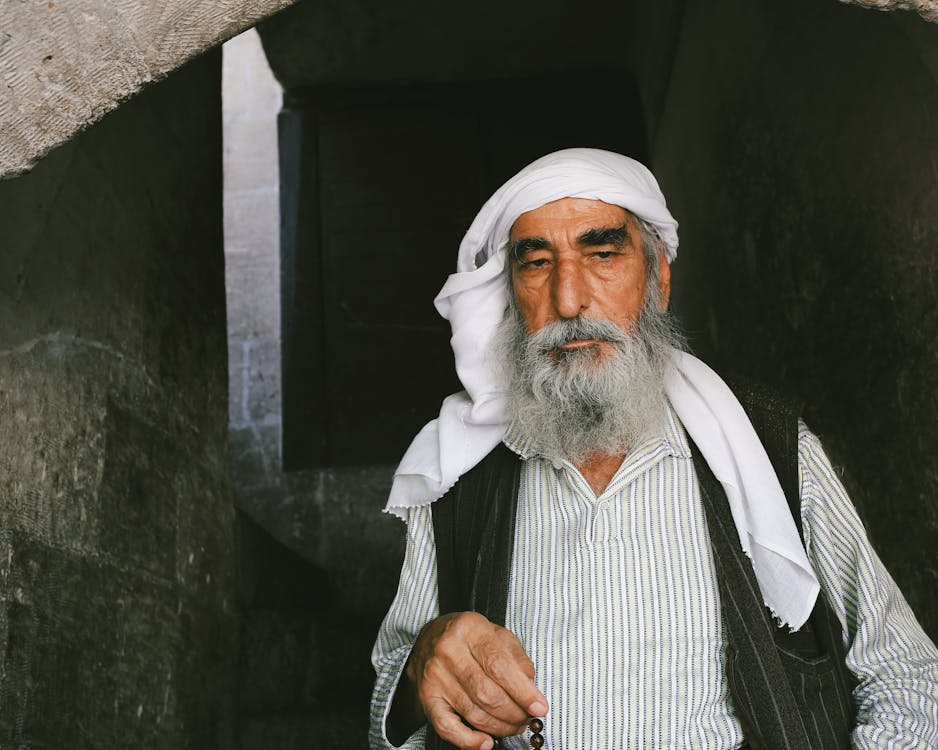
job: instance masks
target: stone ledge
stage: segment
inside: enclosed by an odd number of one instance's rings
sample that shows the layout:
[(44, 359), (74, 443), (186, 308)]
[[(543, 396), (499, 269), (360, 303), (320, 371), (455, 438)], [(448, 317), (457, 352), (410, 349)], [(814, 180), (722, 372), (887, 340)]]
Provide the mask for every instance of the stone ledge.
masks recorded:
[(852, 4), (875, 10), (900, 10), (915, 11), (925, 20), (931, 22), (938, 22), (938, 0), (839, 0), (846, 4)]
[(4, 8), (4, 27), (0, 32), (0, 178), (17, 176), (30, 170), (44, 155), (102, 117), (147, 84), (160, 79), (190, 59), (295, 2), (291, 0), (169, 0), (160, 3), (120, 2), (116, 0), (82, 0), (67, 3), (50, 1), (46, 3), (10, 3)]

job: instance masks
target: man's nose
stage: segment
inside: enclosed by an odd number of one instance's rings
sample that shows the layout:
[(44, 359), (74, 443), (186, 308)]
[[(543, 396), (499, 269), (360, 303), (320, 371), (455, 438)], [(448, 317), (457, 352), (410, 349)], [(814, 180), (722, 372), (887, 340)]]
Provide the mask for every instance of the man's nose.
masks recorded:
[(552, 292), (554, 307), (558, 317), (565, 319), (574, 318), (588, 308), (591, 300), (590, 289), (582, 270), (576, 262), (568, 261), (562, 261), (556, 266), (552, 281)]

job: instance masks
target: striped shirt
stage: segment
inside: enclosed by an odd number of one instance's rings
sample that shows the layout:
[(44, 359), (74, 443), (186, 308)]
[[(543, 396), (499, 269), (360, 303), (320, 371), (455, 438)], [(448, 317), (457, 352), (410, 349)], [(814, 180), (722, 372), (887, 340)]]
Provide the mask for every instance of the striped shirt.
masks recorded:
[[(536, 665), (536, 684), (551, 703), (544, 731), (547, 750), (588, 750), (592, 748), (730, 750), (743, 744), (742, 730), (733, 713), (724, 672), (724, 645), (717, 583), (706, 521), (686, 434), (672, 411), (663, 430), (634, 448), (598, 497), (574, 465), (537, 456), (511, 430), (504, 442), (524, 459), (506, 621)], [(844, 629), (848, 668), (861, 679), (854, 695), (859, 712), (853, 741), (857, 748), (938, 749), (938, 654), (870, 545), (857, 514), (815, 436), (802, 423), (799, 433), (799, 469), (805, 543), (822, 588)], [(431, 512), (427, 506), (409, 511), (406, 550), (399, 589), (379, 633), (372, 656), (377, 675), (371, 710), (371, 748), (391, 748), (384, 729), (389, 704), (417, 632), (438, 613), (436, 565)], [(401, 747), (411, 750), (425, 747), (424, 727)], [(529, 748), (526, 736), (505, 740), (509, 748)]]

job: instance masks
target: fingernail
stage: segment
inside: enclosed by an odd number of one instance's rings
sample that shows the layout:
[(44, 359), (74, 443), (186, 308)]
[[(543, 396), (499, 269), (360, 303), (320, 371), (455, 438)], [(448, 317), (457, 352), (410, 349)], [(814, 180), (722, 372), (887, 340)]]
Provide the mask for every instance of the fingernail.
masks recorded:
[(546, 703), (539, 701), (534, 701), (529, 707), (529, 712), (532, 717), (542, 717), (546, 715), (547, 711), (547, 707)]

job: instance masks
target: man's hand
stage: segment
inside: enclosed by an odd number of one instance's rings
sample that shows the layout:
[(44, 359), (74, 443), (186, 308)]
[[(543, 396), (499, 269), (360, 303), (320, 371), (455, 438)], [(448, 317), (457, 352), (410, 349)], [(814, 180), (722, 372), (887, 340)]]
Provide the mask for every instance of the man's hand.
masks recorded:
[(494, 737), (510, 736), (522, 732), (531, 717), (543, 717), (548, 711), (547, 700), (534, 684), (534, 666), (514, 634), (472, 611), (444, 615), (428, 623), (419, 634), (406, 667), (406, 673), (427, 719), (432, 723), (440, 737), (464, 750), (492, 750)]

